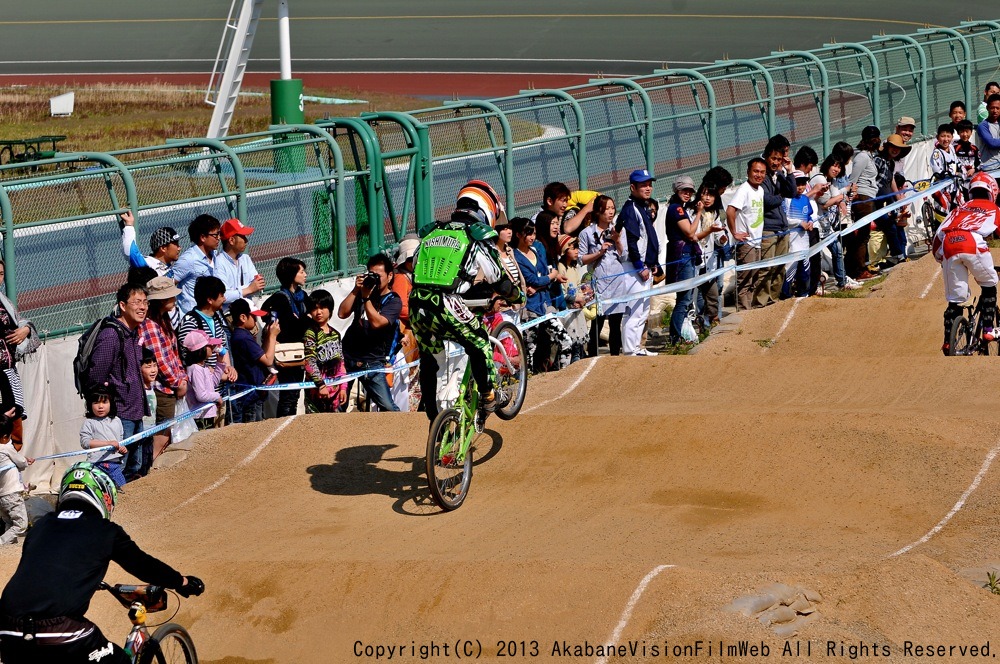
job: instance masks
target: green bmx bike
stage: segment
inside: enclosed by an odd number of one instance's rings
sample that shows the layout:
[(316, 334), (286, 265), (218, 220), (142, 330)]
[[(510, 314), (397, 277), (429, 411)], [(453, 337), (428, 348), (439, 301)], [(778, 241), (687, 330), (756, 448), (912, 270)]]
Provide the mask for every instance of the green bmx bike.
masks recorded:
[[(474, 440), (483, 430), (488, 413), (479, 406), (479, 394), (471, 375), (471, 367), (467, 365), (457, 398), (453, 406), (440, 412), (431, 426), (427, 442), (426, 465), (430, 492), (435, 502), (446, 511), (454, 510), (461, 506), (468, 494), (472, 479)], [(521, 333), (513, 323), (502, 320), (490, 330), (489, 337), (493, 350), (493, 360), (497, 368), (498, 383), (495, 387), (497, 402), (495, 414), (503, 420), (512, 420), (521, 409), (526, 395), (528, 372), (527, 353)]]

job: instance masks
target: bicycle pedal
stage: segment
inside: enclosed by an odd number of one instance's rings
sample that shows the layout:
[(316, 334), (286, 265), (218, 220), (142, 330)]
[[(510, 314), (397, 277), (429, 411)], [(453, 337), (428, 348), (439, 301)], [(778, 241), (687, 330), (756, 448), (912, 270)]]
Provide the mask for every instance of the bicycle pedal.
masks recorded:
[(497, 398), (497, 408), (500, 409), (505, 408), (511, 402), (511, 398), (509, 394), (505, 390), (498, 392)]

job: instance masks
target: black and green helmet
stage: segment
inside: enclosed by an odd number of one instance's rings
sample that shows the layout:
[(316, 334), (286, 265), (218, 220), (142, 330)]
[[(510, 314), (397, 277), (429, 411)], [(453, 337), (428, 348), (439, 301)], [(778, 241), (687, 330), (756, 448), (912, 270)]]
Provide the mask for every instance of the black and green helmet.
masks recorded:
[(81, 501), (96, 507), (105, 519), (110, 520), (117, 502), (117, 489), (115, 484), (106, 472), (91, 462), (78, 462), (69, 468), (62, 479), (57, 506), (61, 509), (66, 502)]

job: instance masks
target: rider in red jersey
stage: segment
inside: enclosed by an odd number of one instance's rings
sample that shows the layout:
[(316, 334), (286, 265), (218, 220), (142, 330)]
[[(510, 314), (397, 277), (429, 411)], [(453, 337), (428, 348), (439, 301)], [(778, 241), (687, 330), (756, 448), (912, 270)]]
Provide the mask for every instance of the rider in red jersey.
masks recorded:
[(982, 289), (981, 304), (983, 315), (983, 338), (989, 342), (1000, 336), (1000, 331), (994, 332), (994, 313), (997, 303), (998, 274), (985, 240), (997, 231), (1000, 220), (1000, 210), (995, 203), (998, 191), (997, 181), (987, 173), (981, 172), (972, 177), (969, 187), (971, 200), (952, 211), (939, 228), (932, 243), (932, 253), (942, 265), (945, 293), (948, 306), (944, 313), (944, 341), (942, 353), (949, 355), (949, 334), (953, 323), (962, 313), (962, 305), (970, 296), (968, 277), (970, 272)]

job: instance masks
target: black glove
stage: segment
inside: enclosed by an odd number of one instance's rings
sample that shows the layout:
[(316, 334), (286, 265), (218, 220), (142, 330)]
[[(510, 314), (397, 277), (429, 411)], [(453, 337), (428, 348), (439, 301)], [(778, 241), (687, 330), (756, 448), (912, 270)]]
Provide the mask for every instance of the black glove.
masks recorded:
[(178, 594), (186, 598), (193, 596), (201, 595), (205, 589), (205, 585), (199, 578), (192, 576), (185, 576), (186, 584), (180, 588), (177, 589)]

